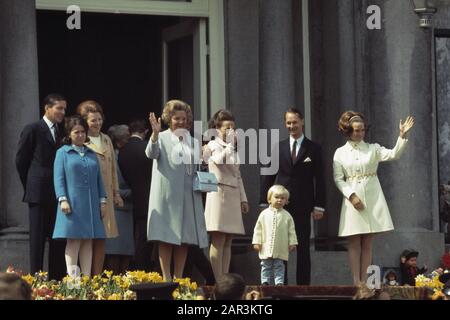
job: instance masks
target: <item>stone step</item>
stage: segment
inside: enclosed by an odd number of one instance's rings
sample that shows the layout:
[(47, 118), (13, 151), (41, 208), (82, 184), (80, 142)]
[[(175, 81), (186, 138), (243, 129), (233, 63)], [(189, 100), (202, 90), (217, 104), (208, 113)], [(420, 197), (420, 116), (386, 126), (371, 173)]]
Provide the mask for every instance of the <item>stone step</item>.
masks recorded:
[[(0, 229), (0, 271), (5, 271), (10, 266), (14, 267), (15, 270), (19, 270), (26, 274), (29, 273), (29, 237), (28, 232), (25, 228), (17, 227), (10, 227), (12, 228)], [(48, 270), (47, 258), (48, 254), (48, 242), (45, 247), (44, 260), (44, 270)]]

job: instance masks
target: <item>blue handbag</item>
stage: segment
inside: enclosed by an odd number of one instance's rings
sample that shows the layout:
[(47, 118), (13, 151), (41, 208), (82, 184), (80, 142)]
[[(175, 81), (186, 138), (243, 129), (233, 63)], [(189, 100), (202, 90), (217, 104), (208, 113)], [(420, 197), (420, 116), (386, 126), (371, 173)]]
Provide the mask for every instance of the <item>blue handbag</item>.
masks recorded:
[(195, 174), (193, 184), (193, 189), (194, 191), (203, 192), (217, 192), (218, 188), (218, 182), (216, 177), (214, 173), (208, 172), (197, 171)]

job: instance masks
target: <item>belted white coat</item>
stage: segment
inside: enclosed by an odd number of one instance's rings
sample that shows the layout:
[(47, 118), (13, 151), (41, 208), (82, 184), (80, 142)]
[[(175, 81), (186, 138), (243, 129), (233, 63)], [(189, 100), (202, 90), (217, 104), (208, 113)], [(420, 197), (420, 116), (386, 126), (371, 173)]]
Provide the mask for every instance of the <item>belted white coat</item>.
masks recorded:
[[(357, 143), (349, 140), (345, 145), (336, 150), (333, 161), (334, 180), (338, 188), (343, 195), (343, 200), (341, 210), (338, 236), (343, 237), (359, 234), (363, 234), (383, 232), (393, 230), (394, 228), (390, 213), (377, 175), (377, 170), (379, 162), (395, 160), (399, 158), (403, 152), (407, 143), (407, 139), (399, 137), (395, 146), (393, 149), (388, 149), (377, 144), (370, 144), (363, 141)], [(348, 199), (354, 193), (360, 198), (364, 205), (364, 209), (361, 211), (356, 210)]]

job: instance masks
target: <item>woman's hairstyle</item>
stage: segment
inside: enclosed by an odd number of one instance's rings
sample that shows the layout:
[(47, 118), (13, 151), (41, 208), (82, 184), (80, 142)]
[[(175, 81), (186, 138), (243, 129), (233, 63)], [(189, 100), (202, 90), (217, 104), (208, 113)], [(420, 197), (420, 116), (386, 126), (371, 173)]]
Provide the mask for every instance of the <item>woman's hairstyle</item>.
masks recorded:
[(49, 107), (51, 108), (53, 105), (60, 101), (66, 101), (66, 100), (61, 94), (55, 93), (51, 93), (53, 94), (49, 94), (44, 98), (42, 103), (44, 108)]
[(127, 125), (121, 124), (123, 125), (114, 125), (109, 128), (107, 132), (108, 136), (110, 137), (113, 144), (114, 148), (118, 148), (118, 142), (122, 140), (126, 140), (130, 135), (129, 128)]
[(235, 121), (234, 117), (230, 111), (225, 109), (221, 109), (215, 113), (208, 123), (208, 128), (211, 129), (217, 129), (221, 127), (223, 121)]
[(369, 127), (368, 126), (367, 122), (363, 114), (359, 112), (351, 111), (345, 111), (341, 116), (338, 122), (338, 130), (346, 136), (350, 136), (353, 132), (353, 130), (352, 123), (359, 122), (364, 124), (365, 131), (368, 132)]
[(70, 134), (73, 128), (77, 125), (78, 125), (82, 126), (85, 130), (86, 135), (86, 139), (85, 143), (89, 141), (88, 134), (88, 125), (85, 119), (82, 117), (78, 115), (73, 115), (75, 116), (67, 117), (65, 120), (65, 136), (63, 139), (63, 144), (72, 144), (71, 137), (70, 139)]
[(288, 201), (290, 194), (289, 192), (284, 186), (280, 185), (273, 185), (268, 191), (267, 200), (269, 204), (274, 193), (275, 194), (280, 194), (284, 195), (287, 199)]
[(104, 115), (102, 106), (97, 102), (93, 100), (87, 100), (82, 102), (77, 106), (76, 113), (81, 116), (86, 120), (87, 120), (89, 112), (90, 113), (95, 113), (97, 112), (101, 114), (103, 120), (105, 120), (105, 116)]
[(185, 102), (180, 100), (169, 100), (165, 105), (161, 117), (163, 121), (166, 125), (170, 126), (170, 123), (171, 119), (177, 111), (183, 111), (186, 113), (187, 119), (187, 129), (190, 129), (192, 125), (193, 119), (192, 111), (190, 106)]

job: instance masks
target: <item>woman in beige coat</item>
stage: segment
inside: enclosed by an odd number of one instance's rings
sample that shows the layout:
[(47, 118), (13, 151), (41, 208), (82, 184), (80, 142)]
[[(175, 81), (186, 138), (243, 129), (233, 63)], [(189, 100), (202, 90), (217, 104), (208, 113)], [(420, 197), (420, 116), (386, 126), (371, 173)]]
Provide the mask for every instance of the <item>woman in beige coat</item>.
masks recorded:
[(386, 201), (377, 176), (377, 170), (379, 162), (395, 160), (399, 158), (404, 150), (407, 142), (406, 134), (414, 125), (413, 117), (407, 117), (404, 124), (400, 119), (400, 134), (396, 144), (392, 150), (382, 147), (378, 144), (371, 144), (364, 142), (367, 125), (365, 118), (361, 113), (352, 111), (345, 111), (339, 119), (339, 130), (350, 139), (345, 145), (336, 150), (333, 161), (334, 177), (335, 182), (344, 197), (341, 210), (339, 233), (339, 237), (348, 237), (349, 245), (348, 250), (354, 285), (367, 282), (367, 268), (371, 264), (372, 254), (372, 242), (374, 234), (389, 231), (394, 229), (392, 221)]
[[(83, 117), (87, 121), (89, 128), (88, 134), (89, 140), (85, 145), (95, 151), (100, 164), (101, 173), (107, 197), (107, 204), (105, 216), (103, 218), (103, 222), (106, 234), (106, 238), (113, 238), (118, 236), (118, 230), (115, 218), (114, 206), (123, 207), (123, 201), (120, 195), (118, 184), (118, 180), (116, 168), (115, 152), (112, 142), (108, 136), (100, 132), (104, 119), (102, 107), (95, 101), (89, 100), (81, 103), (77, 108), (77, 113)], [(105, 259), (105, 239), (95, 239), (93, 243), (93, 250), (92, 275), (97, 275), (102, 273)]]
[(209, 171), (215, 174), (218, 181), (218, 192), (208, 192), (206, 199), (205, 214), (206, 227), (211, 236), (210, 257), (211, 263), (214, 273), (216, 279), (224, 273), (228, 273), (231, 257), (231, 247), (233, 235), (240, 234), (245, 234), (242, 216), (242, 213), (247, 213), (249, 209), (246, 195), (239, 168), (239, 162), (238, 155), (235, 149), (236, 141), (236, 135), (234, 131), (235, 123), (233, 115), (228, 111), (223, 109), (218, 111), (213, 117), (210, 122), (210, 129), (213, 128), (218, 131), (214, 140), (210, 141), (204, 149), (203, 159), (208, 163)]

